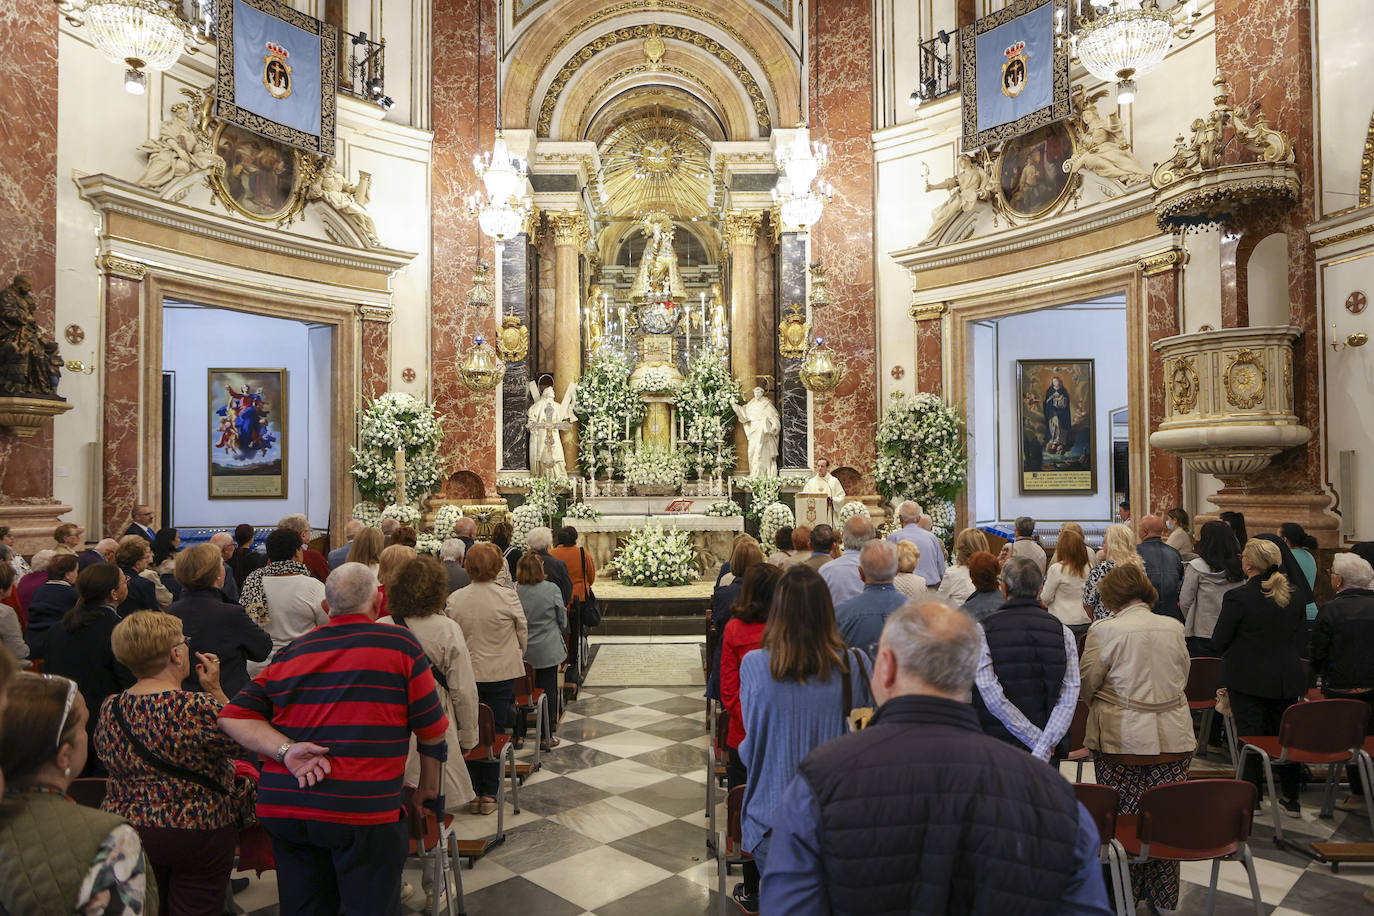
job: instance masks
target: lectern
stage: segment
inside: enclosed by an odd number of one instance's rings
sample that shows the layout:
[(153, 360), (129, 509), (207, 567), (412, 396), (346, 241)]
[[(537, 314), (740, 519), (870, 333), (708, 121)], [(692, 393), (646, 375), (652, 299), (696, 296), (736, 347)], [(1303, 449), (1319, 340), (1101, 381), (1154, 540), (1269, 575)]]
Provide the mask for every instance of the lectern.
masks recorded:
[(819, 524), (834, 525), (833, 501), (829, 495), (800, 493), (795, 496), (795, 519), (798, 526), (804, 525), (813, 528)]

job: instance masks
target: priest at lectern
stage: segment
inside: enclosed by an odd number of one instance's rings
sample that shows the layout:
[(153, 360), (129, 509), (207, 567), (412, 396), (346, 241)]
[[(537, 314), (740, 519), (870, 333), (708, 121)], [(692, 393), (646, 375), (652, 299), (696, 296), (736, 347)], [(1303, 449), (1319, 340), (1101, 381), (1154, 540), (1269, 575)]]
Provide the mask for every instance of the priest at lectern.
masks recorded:
[(806, 481), (801, 493), (825, 495), (831, 498), (834, 511), (838, 509), (845, 503), (846, 495), (843, 486), (836, 477), (830, 474), (830, 462), (824, 458), (819, 458), (816, 462), (814, 475)]

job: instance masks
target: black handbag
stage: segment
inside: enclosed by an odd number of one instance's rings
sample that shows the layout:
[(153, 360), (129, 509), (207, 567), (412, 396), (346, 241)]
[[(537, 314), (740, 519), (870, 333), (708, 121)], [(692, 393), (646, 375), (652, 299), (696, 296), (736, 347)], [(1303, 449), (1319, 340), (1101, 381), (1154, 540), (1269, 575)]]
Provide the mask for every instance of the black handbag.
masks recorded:
[(574, 601), (574, 609), (578, 614), (584, 627), (596, 627), (602, 622), (602, 612), (601, 607), (592, 590), (591, 585), (587, 582), (585, 549), (579, 547), (580, 553), (582, 576), (586, 595), (584, 599)]

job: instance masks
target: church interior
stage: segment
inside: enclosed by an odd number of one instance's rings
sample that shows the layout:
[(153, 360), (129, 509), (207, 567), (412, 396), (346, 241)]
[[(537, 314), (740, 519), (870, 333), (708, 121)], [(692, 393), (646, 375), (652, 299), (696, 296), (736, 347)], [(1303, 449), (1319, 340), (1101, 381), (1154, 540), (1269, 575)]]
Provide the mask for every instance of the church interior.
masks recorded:
[[(969, 530), (1004, 564), (1030, 536), (1050, 555), (1070, 528), (1093, 555), (1121, 525), (1143, 543), (1154, 519), (1187, 564), (1207, 524), (1242, 517), (1238, 540), (1277, 532), (1308, 561), (1313, 613), (1358, 583), (1332, 564), (1374, 541), (1374, 318), (1374, 85), (1365, 0), (19, 0), (0, 13), (5, 85), (0, 108), (0, 527), (19, 571), (40, 552), (104, 551), (96, 542), (171, 528), (181, 550), (250, 525), (250, 551), (290, 516), (304, 516), (309, 548), (345, 552), (363, 527), (411, 530), (413, 553), (439, 555), (455, 539), (536, 552), (536, 531), (567, 529), (595, 571), (600, 623), (573, 630), (553, 693), (564, 696), (556, 746), (513, 753), (498, 816), (458, 812), (463, 907), (444, 912), (587, 914), (752, 912), (733, 890), (741, 874), (711, 687), (720, 665), (716, 604), (747, 535), (764, 556), (823, 553), (817, 527), (833, 528), (834, 556), (850, 553), (853, 519), (881, 539), (915, 524), (932, 536), (915, 570), (934, 591)], [(1216, 911), (1327, 914), (1374, 906), (1374, 837), (1363, 803), (1331, 812), (1329, 786), (1350, 775), (1313, 764), (1297, 821), (1256, 813), (1251, 841), (1259, 883), (1233, 863), (1222, 867)], [(1209, 863), (1190, 860), (1141, 912), (1208, 912)], [(283, 914), (275, 871), (249, 872), (245, 847), (223, 912)], [(1239, 778), (1236, 746), (1207, 748), (1207, 717), (1190, 778)], [(430, 876), (413, 857), (405, 866), (406, 912), (441, 912)]]

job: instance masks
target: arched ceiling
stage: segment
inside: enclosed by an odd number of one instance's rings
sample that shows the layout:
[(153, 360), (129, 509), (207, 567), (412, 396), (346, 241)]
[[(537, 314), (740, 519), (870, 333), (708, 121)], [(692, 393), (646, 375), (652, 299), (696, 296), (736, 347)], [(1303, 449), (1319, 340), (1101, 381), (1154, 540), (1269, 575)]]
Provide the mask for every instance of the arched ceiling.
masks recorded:
[(618, 217), (640, 217), (660, 209), (675, 218), (688, 220), (712, 212), (713, 185), (708, 138), (687, 120), (668, 114), (653, 112), (622, 120), (599, 146), (602, 198), (608, 212)]

